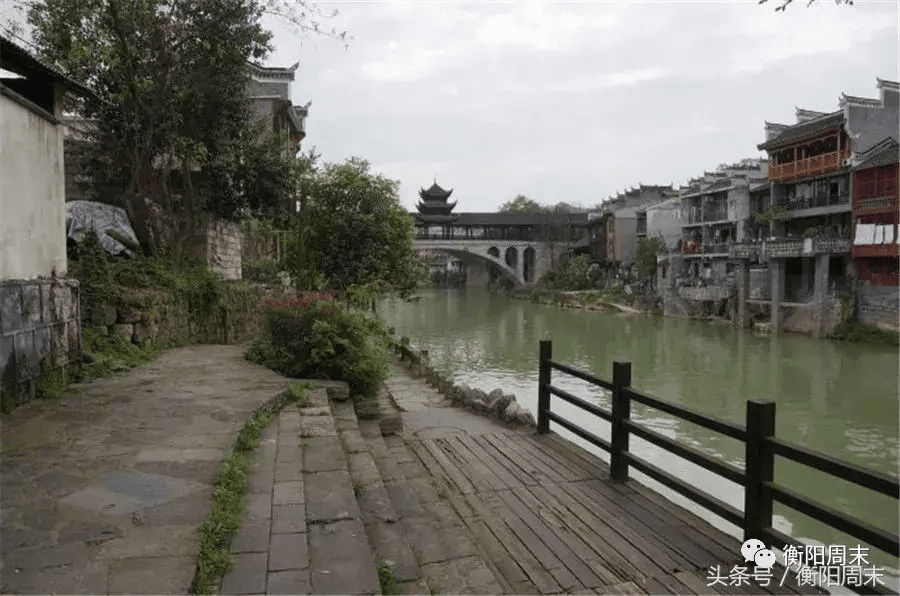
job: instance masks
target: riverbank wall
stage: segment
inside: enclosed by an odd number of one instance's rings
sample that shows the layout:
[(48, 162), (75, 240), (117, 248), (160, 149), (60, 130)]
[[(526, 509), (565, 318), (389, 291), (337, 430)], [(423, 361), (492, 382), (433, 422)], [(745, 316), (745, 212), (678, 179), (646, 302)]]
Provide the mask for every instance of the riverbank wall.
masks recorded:
[(536, 427), (536, 420), (530, 411), (519, 404), (515, 395), (505, 393), (499, 388), (488, 392), (462, 384), (455, 384), (432, 365), (428, 351), (415, 349), (410, 344), (408, 337), (402, 337), (399, 342), (394, 343), (394, 354), (413, 376), (423, 379), (455, 405), (492, 418), (511, 426)]

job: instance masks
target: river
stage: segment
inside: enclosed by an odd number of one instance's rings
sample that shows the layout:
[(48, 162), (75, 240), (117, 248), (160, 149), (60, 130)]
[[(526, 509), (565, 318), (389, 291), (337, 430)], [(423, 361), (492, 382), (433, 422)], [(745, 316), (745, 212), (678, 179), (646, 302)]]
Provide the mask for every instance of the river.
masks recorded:
[[(898, 475), (898, 403), (898, 349), (893, 347), (820, 340), (793, 334), (767, 336), (726, 326), (676, 318), (569, 310), (515, 299), (478, 289), (422, 291), (418, 301), (383, 300), (377, 311), (401, 335), (408, 336), (415, 347), (428, 350), (434, 366), (453, 380), (489, 391), (497, 387), (515, 394), (521, 404), (537, 414), (538, 342), (549, 338), (553, 343), (553, 359), (611, 379), (613, 360), (632, 362), (632, 386), (648, 394), (744, 425), (747, 400), (760, 399), (776, 401), (776, 436), (874, 470)], [(897, 501), (776, 457), (775, 482), (884, 529), (896, 531), (899, 522)], [(663, 434), (743, 468), (743, 443), (635, 404), (632, 417)], [(742, 510), (743, 488), (632, 436), (631, 449), (647, 460)], [(795, 537), (830, 545), (856, 546), (860, 541), (775, 503), (774, 527)], [(551, 408), (608, 440), (609, 425), (554, 397)], [(631, 469), (631, 475), (738, 537), (739, 529)], [(552, 383), (609, 408), (608, 394), (554, 370)], [(893, 570), (898, 567), (897, 560), (873, 549), (870, 561)], [(551, 423), (551, 429), (609, 460), (606, 454)]]

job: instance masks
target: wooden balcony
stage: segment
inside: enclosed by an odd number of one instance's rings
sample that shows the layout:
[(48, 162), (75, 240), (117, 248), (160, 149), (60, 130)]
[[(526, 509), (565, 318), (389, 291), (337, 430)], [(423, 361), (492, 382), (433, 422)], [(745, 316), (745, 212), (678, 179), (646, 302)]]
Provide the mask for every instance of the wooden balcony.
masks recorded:
[(799, 159), (789, 163), (781, 164), (770, 163), (769, 168), (768, 179), (772, 181), (781, 181), (818, 175), (823, 174), (841, 169), (844, 161), (849, 155), (848, 150), (825, 153), (814, 157)]
[(896, 211), (898, 202), (896, 196), (883, 196), (874, 198), (858, 199), (854, 202), (853, 210), (855, 214), (869, 214)]

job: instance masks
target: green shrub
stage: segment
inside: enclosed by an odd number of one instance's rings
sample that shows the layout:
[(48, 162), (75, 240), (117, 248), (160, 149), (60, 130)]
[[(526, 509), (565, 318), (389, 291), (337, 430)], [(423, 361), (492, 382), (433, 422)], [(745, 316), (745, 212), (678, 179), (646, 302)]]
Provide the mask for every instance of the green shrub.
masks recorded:
[(586, 255), (579, 255), (569, 259), (549, 272), (541, 278), (539, 285), (548, 289), (564, 291), (574, 291), (591, 289), (595, 286), (599, 273), (591, 269), (590, 257)]
[(389, 334), (385, 325), (377, 317), (361, 311), (348, 310), (334, 303), (316, 302), (305, 308), (273, 308), (267, 312), (263, 337), (252, 344), (246, 355), (247, 359), (267, 366), (289, 377), (321, 377), (348, 382), (352, 391), (357, 394), (372, 395), (389, 374)]
[(245, 281), (266, 284), (281, 284), (281, 273), (282, 269), (278, 261), (271, 259), (254, 261), (246, 261), (242, 262), (242, 276)]

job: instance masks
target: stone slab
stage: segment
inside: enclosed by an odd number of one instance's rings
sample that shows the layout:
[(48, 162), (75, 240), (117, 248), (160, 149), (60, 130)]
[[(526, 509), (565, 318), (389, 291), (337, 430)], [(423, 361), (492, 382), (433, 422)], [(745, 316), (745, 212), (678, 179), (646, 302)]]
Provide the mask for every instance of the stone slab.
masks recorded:
[(272, 534), (306, 532), (306, 510), (304, 504), (273, 505)]
[[(261, 594), (266, 592), (268, 553), (247, 553), (234, 555), (234, 570), (224, 576), (222, 584), (222, 593), (231, 595), (242, 594)], [(167, 592), (158, 592), (162, 594)]]
[(304, 439), (303, 448), (303, 472), (319, 472), (341, 470), (346, 470), (346, 461), (341, 440), (336, 436), (331, 437), (319, 437)]
[(195, 573), (195, 564), (194, 557), (141, 557), (110, 561), (107, 594), (182, 594), (187, 593)]
[(303, 480), (294, 480), (296, 481), (280, 482), (274, 482), (272, 500), (273, 505), (300, 504), (304, 503), (304, 484)]
[(310, 588), (309, 569), (305, 570), (290, 570), (271, 572), (268, 575), (266, 594), (275, 595), (307, 595), (312, 593)]
[(349, 474), (345, 471), (332, 471), (305, 475), (306, 495), (306, 515), (311, 523), (320, 522), (328, 522), (361, 517), (360, 510), (354, 493)]
[(241, 527), (235, 535), (231, 544), (231, 553), (267, 552), (269, 548), (271, 527), (271, 523), (267, 521), (250, 524), (246, 524)]
[(129, 514), (143, 508), (166, 502), (204, 489), (204, 485), (172, 477), (132, 472), (124, 472), (110, 475), (98, 483), (76, 492), (60, 500), (61, 504), (85, 509), (104, 514), (115, 515)]
[(303, 439), (318, 437), (337, 437), (337, 432), (334, 421), (330, 415), (326, 416), (319, 415), (317, 416), (304, 416), (300, 425), (300, 437)]
[(421, 578), (419, 567), (412, 550), (407, 543), (406, 538), (400, 525), (395, 523), (375, 522), (366, 525), (366, 530), (371, 544), (377, 554), (378, 558), (390, 561), (394, 567), (395, 577), (398, 583), (417, 580)]
[(499, 594), (503, 593), (502, 587), (491, 571), (481, 559), (476, 557), (465, 558), (423, 565), (422, 571), (428, 585), (435, 593), (442, 594), (452, 593), (459, 594)]
[(362, 522), (358, 520), (345, 520), (327, 524), (319, 524), (310, 526), (309, 541), (312, 591), (316, 594), (380, 594), (380, 585), (375, 562)]
[(307, 544), (307, 533), (291, 533), (289, 534), (272, 534), (270, 542), (268, 566), (269, 571), (279, 571), (291, 569), (306, 569), (310, 565)]

